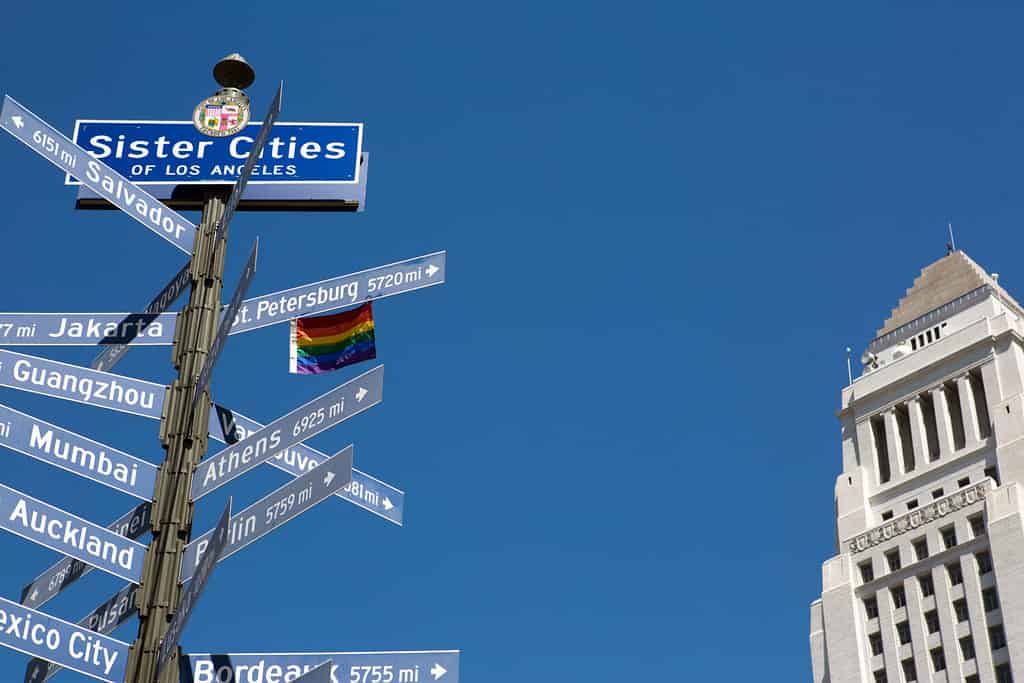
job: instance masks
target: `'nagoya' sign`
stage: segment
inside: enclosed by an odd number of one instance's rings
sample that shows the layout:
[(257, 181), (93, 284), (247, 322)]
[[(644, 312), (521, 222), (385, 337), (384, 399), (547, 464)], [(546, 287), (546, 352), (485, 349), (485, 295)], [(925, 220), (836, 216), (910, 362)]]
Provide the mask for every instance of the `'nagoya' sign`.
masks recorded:
[[(215, 182), (232, 183), (238, 178), (254, 145), (261, 122), (251, 122), (242, 132), (224, 138), (211, 138), (197, 131), (191, 121), (77, 120), (73, 139), (92, 155), (134, 182), (141, 184), (190, 184)], [(363, 128), (361, 123), (291, 123), (277, 122), (252, 173), (251, 183), (318, 183), (356, 184), (359, 180), (359, 163)], [(66, 184), (78, 184), (69, 177)]]

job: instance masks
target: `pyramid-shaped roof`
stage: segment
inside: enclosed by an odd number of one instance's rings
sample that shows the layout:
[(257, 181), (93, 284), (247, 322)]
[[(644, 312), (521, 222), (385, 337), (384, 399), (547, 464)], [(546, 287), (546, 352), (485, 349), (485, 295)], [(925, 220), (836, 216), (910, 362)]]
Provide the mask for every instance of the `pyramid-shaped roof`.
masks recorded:
[(1020, 310), (1019, 304), (982, 268), (962, 251), (957, 250), (924, 268), (898, 304), (877, 334), (880, 337), (971, 291), (985, 285), (992, 287), (1000, 296)]

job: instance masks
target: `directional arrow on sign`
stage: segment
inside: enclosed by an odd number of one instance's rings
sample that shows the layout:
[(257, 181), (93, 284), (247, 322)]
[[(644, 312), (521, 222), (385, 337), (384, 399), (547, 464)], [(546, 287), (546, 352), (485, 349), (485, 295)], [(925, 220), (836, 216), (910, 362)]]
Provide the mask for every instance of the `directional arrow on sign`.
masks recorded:
[[(351, 480), (352, 470), (353, 447), (350, 445), (314, 469), (277, 489), (232, 517), (229, 527), (229, 537), (227, 546), (220, 555), (222, 561), (330, 497)], [(208, 532), (187, 545), (183, 554), (180, 581), (188, 581), (206, 552), (212, 532)], [(290, 506), (281, 503), (290, 499), (296, 502)]]
[(446, 669), (438, 663), (435, 663), (430, 670), (431, 675), (433, 676), (435, 681), (438, 680), (447, 673), (447, 669)]
[(5, 96), (0, 114), (0, 126), (50, 162), (75, 177), (102, 197), (187, 254), (191, 254), (197, 227), (182, 216), (87, 152), (12, 98)]
[[(272, 457), (277, 453), (334, 426), (375, 405), (382, 400), (383, 386), (383, 366), (380, 365), (303, 405), (202, 462), (192, 477), (191, 498), (195, 501)], [(363, 391), (363, 400), (354, 400), (358, 391)]]
[(382, 502), (384, 507), (386, 511), (391, 511), (394, 507), (393, 503), (392, 503), (388, 497), (385, 497)]

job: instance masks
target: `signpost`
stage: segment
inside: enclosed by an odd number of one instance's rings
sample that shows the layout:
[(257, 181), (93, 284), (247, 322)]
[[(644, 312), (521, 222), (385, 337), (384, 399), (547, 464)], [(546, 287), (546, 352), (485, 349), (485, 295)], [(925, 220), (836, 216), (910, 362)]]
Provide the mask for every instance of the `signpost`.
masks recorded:
[(333, 660), (332, 679), (335, 683), (425, 683), (431, 682), (459, 683), (459, 650), (438, 651), (278, 653), (187, 654), (190, 678), (182, 678), (182, 683), (270, 683), (287, 680), (291, 677), (312, 669), (326, 658)]
[[(106, 529), (0, 483), (0, 528), (61, 553), (65, 556), (22, 589), (20, 605), (0, 598), (0, 644), (34, 656), (25, 673), (25, 683), (43, 683), (63, 667), (112, 683), (283, 683), (385, 683), (458, 682), (458, 651), (277, 654), (180, 655), (179, 640), (216, 564), (335, 494), (398, 525), (403, 522), (404, 492), (353, 468), (351, 444), (330, 458), (302, 442), (382, 401), (383, 365), (375, 367), (264, 426), (221, 406), (213, 416), (207, 396), (213, 371), (229, 335), (444, 283), (445, 251), (245, 300), (256, 266), (257, 240), (227, 308), (220, 308), (229, 223), (239, 208), (363, 209), (367, 163), (360, 124), (278, 124), (283, 84), (279, 86), (255, 137), (250, 137), (247, 89), (256, 74), (239, 54), (219, 61), (213, 72), (222, 89), (196, 106), (194, 123), (78, 121), (74, 143), (8, 96), (0, 109), (0, 126), (82, 184), (78, 206), (115, 206), (192, 257), (141, 313), (48, 314), (0, 313), (0, 346), (101, 345), (91, 369), (0, 349), (0, 385), (160, 420), (160, 441), (167, 454), (159, 467), (120, 450), (0, 404), (0, 445), (144, 500)], [(232, 517), (230, 498), (214, 530), (192, 540), (194, 501), (266, 461), (294, 478)], [(130, 582), (74, 625), (35, 610), (95, 567)], [(131, 346), (171, 344), (177, 379), (168, 386), (109, 373)], [(134, 614), (139, 618), (138, 636), (130, 647), (108, 636)], [(170, 207), (203, 208), (198, 228)], [(204, 461), (209, 437), (232, 443)], [(189, 300), (177, 316), (166, 311), (187, 288)], [(135, 541), (150, 530), (154, 536), (148, 546)], [(132, 181), (160, 189), (151, 194)]]
[(6, 95), (0, 113), (0, 126), (52, 163), (80, 180), (92, 190), (186, 253), (191, 253), (196, 227), (182, 216), (164, 205), (154, 197), (68, 139), (30, 111)]
[[(32, 608), (40, 607), (84, 575), (92, 571), (93, 567), (81, 560), (70, 557), (64, 557), (23, 588), (20, 603)], [(130, 539), (137, 539), (149, 531), (152, 506), (148, 501), (136, 507), (107, 527), (108, 530)]]
[(204, 461), (192, 477), (191, 498), (195, 501), (270, 458), (275, 454), (342, 422), (382, 401), (383, 369), (382, 365), (360, 375), (283, 416)]
[(122, 683), (125, 679), (125, 664), (128, 652), (128, 645), (122, 642), (7, 600), (0, 597), (0, 645), (49, 661), (100, 680), (112, 683)]
[(210, 542), (204, 557), (200, 559), (190, 582), (184, 592), (160, 646), (157, 661), (156, 674), (157, 678), (176, 648), (181, 635), (190, 618), (196, 603), (206, 585), (228, 542), (228, 527), (231, 515), (231, 499), (229, 498), (226, 506), (212, 533)]
[[(227, 544), (220, 554), (220, 560), (225, 559), (300, 515), (329, 497), (351, 480), (353, 446), (348, 446), (318, 467), (277, 489), (231, 518)], [(191, 579), (208, 550), (210, 539), (214, 534), (214, 529), (192, 541), (185, 548), (179, 580), (183, 582)]]
[(135, 583), (140, 580), (145, 546), (4, 485), (0, 485), (0, 528), (43, 546), (80, 560), (116, 576)]

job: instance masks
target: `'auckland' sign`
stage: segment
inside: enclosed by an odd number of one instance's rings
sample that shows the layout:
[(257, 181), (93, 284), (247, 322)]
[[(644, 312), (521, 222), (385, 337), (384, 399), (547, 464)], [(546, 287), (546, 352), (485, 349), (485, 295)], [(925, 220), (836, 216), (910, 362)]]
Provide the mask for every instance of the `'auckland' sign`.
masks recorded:
[[(208, 137), (196, 130), (191, 121), (77, 120), (73, 139), (88, 152), (137, 184), (191, 184), (217, 182), (233, 183), (239, 175), (254, 143), (261, 124), (253, 121), (241, 132), (227, 137)], [(362, 123), (285, 123), (279, 122), (274, 125), (259, 160), (253, 169), (250, 183), (276, 183), (357, 184), (359, 181)], [(65, 184), (79, 184), (68, 176)]]

